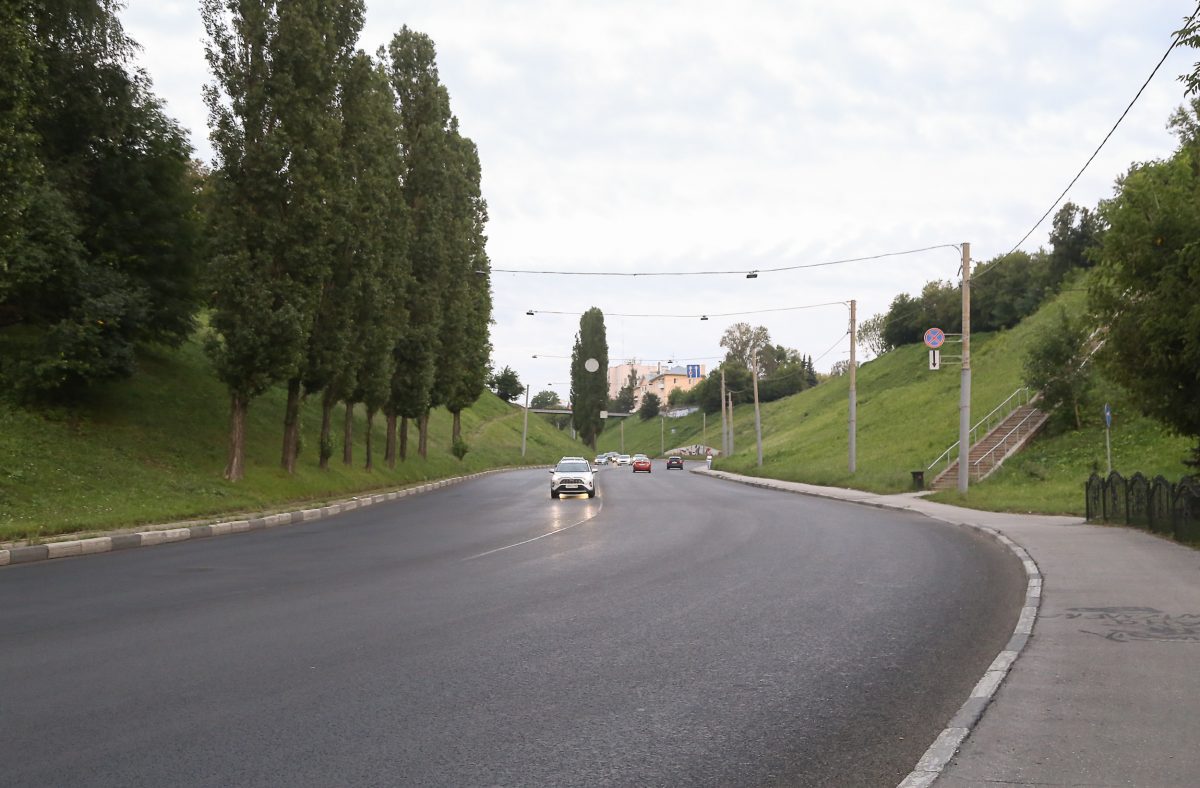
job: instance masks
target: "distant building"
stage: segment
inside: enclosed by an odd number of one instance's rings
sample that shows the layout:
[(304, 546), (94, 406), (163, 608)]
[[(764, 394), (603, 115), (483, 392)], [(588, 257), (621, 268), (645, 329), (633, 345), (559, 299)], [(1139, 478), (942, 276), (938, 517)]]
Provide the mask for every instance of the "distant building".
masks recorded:
[(635, 386), (635, 390), (653, 375), (661, 371), (661, 364), (646, 364), (624, 363), (609, 368), (607, 372), (608, 376), (608, 396), (610, 400), (616, 398), (629, 379), (631, 371), (636, 374), (637, 382)]
[(705, 366), (700, 364), (700, 378), (688, 378), (686, 367), (678, 365), (672, 366), (660, 362), (652, 364), (638, 364), (626, 363), (608, 368), (609, 399), (615, 399), (620, 391), (628, 382), (631, 370), (637, 375), (634, 391), (634, 410), (639, 409), (646, 393), (653, 392), (658, 396), (664, 410), (671, 392), (677, 389), (688, 390), (695, 386), (706, 374)]
[(639, 386), (635, 391), (635, 408), (639, 408), (644, 397), (648, 393), (654, 393), (659, 399), (661, 405), (665, 410), (671, 394), (675, 390), (689, 390), (699, 383), (705, 374), (705, 367), (700, 365), (700, 378), (688, 378), (686, 367), (680, 366), (664, 368), (648, 378), (644, 384)]

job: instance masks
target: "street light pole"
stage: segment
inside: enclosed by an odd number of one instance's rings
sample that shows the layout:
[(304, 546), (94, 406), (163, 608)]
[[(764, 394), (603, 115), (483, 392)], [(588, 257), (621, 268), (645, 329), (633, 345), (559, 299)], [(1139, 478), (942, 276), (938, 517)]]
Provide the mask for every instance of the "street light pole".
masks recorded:
[(525, 410), (524, 414), (522, 439), (521, 448), (521, 455), (524, 459), (526, 455), (526, 444), (528, 428), (529, 398), (529, 387), (526, 386)]
[(720, 404), (721, 416), (721, 434), (722, 454), (727, 457), (730, 453), (729, 449), (728, 432), (726, 418), (726, 395), (725, 372), (722, 366), (721, 373), (721, 400)]
[(856, 408), (857, 404), (856, 389), (856, 301), (852, 299), (849, 303), (850, 309), (850, 322), (849, 391), (849, 452), (848, 467), (851, 474), (856, 473)]
[(752, 359), (753, 363), (752, 377), (755, 414), (755, 422), (757, 449), (757, 467), (762, 467), (763, 461), (762, 436), (759, 398), (758, 389), (758, 373), (757, 358), (758, 348), (755, 347)]
[(958, 493), (967, 494), (969, 484), (971, 372), (970, 365), (970, 243), (964, 242), (962, 246), (962, 349), (960, 403)]

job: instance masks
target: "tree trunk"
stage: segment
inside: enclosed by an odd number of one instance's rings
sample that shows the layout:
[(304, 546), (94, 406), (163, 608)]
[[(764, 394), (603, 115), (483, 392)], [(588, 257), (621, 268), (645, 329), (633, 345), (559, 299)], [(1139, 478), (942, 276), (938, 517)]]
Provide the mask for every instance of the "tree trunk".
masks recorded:
[(245, 429), (246, 415), (248, 410), (249, 400), (237, 394), (231, 394), (229, 443), (227, 465), (224, 472), (224, 478), (232, 482), (240, 481), (244, 475), (245, 453)]
[(455, 443), (459, 441), (461, 437), (461, 411), (454, 411), (453, 414), (452, 439), (452, 443)]
[(418, 419), (419, 440), (418, 449), (418, 453), (423, 459), (427, 459), (428, 430), (429, 412), (427, 409)]
[(353, 403), (349, 401), (345, 401), (345, 409), (343, 435), (343, 463), (347, 466), (353, 465)]
[(294, 378), (288, 381), (287, 394), (287, 400), (285, 408), (284, 431), (281, 464), (284, 470), (291, 474), (295, 472), (296, 461), (299, 450), (299, 411), (301, 395), (301, 382), (299, 378)]
[(399, 443), (399, 457), (401, 461), (406, 461), (407, 455), (409, 421), (408, 417), (402, 417), (400, 424)]
[(322, 402), (322, 419), (319, 443), (319, 467), (323, 470), (328, 470), (329, 459), (332, 453), (332, 439), (331, 435), (332, 423), (332, 412), (335, 401), (330, 389), (326, 389)]
[(366, 414), (365, 453), (365, 460), (364, 469), (367, 471), (373, 471), (373, 422), (375, 415), (375, 409), (368, 406)]
[(393, 413), (387, 415), (385, 454), (385, 461), (389, 469), (394, 469), (396, 464), (397, 442), (397, 416)]

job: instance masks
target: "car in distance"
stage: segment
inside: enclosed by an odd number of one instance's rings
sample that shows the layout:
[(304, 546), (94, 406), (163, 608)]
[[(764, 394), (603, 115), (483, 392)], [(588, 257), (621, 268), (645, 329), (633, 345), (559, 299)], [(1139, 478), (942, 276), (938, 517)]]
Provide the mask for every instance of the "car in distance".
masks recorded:
[(673, 455), (668, 458), (666, 466), (667, 470), (674, 469), (684, 469), (683, 460), (681, 456)]
[(616, 459), (616, 464), (619, 466), (627, 466), (631, 464), (631, 459), (630, 455), (626, 454), (619, 454)]
[(586, 460), (580, 457), (564, 457), (551, 472), (550, 494), (552, 499), (556, 499), (565, 494), (585, 494), (590, 498), (595, 497), (596, 492), (595, 477), (593, 468)]
[(635, 473), (641, 471), (649, 473), (652, 472), (652, 464), (650, 459), (643, 455), (639, 455), (632, 460), (632, 471)]
[(608, 455), (604, 454), (601, 454), (596, 456), (594, 464), (597, 466), (606, 464), (608, 461)]

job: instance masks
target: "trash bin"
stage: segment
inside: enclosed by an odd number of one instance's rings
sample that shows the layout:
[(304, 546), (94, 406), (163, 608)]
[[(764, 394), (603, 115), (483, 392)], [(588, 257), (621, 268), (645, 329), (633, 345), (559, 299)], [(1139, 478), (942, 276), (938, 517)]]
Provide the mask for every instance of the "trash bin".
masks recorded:
[(911, 471), (914, 490), (925, 490), (924, 481), (924, 470), (915, 470)]

